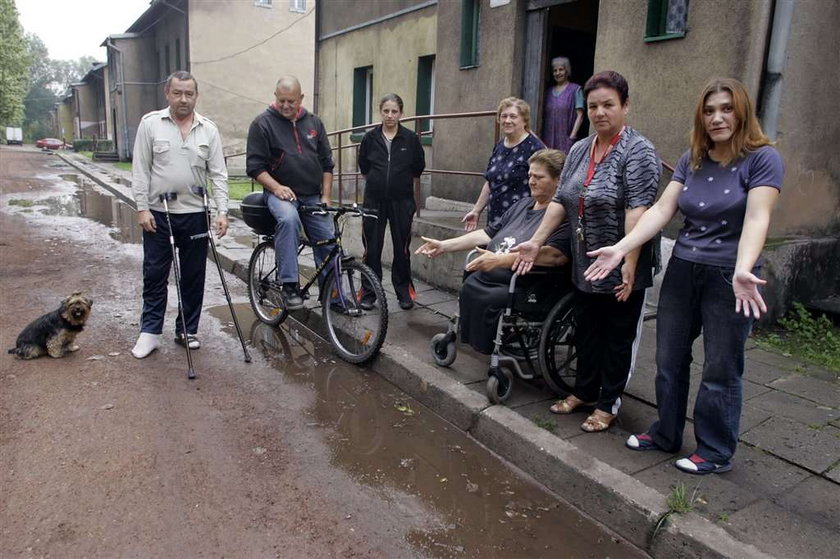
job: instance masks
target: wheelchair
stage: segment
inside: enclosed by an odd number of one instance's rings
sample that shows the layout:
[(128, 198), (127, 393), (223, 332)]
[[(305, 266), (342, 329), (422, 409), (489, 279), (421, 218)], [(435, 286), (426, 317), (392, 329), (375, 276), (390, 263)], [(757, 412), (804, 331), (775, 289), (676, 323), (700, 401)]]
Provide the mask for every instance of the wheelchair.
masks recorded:
[[(540, 378), (560, 397), (570, 394), (575, 382), (576, 371), (574, 364), (576, 356), (574, 342), (575, 328), (573, 312), (573, 293), (567, 270), (536, 268), (523, 277), (513, 275), (509, 283), (505, 308), (498, 321), (491, 355), (486, 388), (488, 399), (496, 405), (507, 401), (512, 393), (515, 377), (530, 382)], [(457, 313), (450, 321), (446, 332), (437, 334), (431, 339), (431, 352), (436, 365), (443, 367), (450, 367), (457, 357), (457, 341), (460, 325), (460, 317)], [(473, 251), (465, 257), (467, 263), (477, 251)], [(517, 281), (523, 286), (517, 287)]]

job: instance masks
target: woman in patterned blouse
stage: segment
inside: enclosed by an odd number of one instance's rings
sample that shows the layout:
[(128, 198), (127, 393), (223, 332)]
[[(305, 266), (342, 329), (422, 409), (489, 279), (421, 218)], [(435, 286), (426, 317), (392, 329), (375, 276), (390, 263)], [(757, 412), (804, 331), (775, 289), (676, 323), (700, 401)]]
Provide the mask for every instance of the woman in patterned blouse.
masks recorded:
[(768, 310), (757, 287), (767, 282), (758, 278), (761, 252), (767, 235), (771, 212), (784, 180), (784, 166), (779, 154), (762, 131), (745, 86), (734, 79), (714, 79), (704, 88), (695, 111), (690, 148), (679, 160), (672, 179), (657, 203), (642, 217), (633, 232), (615, 245), (590, 252), (597, 259), (585, 273), (593, 282), (607, 275), (621, 260), (622, 256), (659, 232), (680, 210), (685, 222), (679, 234), (661, 288), (657, 322), (656, 393), (659, 419), (644, 433), (630, 436), (625, 445), (634, 450), (659, 450), (676, 453), (682, 447), (688, 397), (693, 341), (703, 332), (704, 359), (701, 383), (693, 412), (696, 452), (675, 462), (677, 469), (697, 475), (729, 471), (738, 440), (742, 400), (745, 345), (753, 320)]
[(497, 112), (497, 119), (504, 137), (495, 146), (484, 175), (486, 180), (472, 210), (466, 214), (462, 220), (468, 232), (476, 229), (479, 217), (486, 205), (488, 208), (487, 224), (492, 226), (497, 223), (507, 210), (522, 198), (529, 196), (528, 175), (528, 160), (534, 153), (546, 147), (541, 140), (530, 131), (530, 107), (528, 103), (515, 97), (507, 97), (500, 102)]
[(572, 236), (572, 276), (575, 289), (576, 346), (578, 363), (574, 393), (551, 406), (550, 412), (568, 414), (583, 406), (595, 405), (595, 409), (580, 426), (585, 432), (605, 431), (614, 420), (621, 404), (621, 396), (633, 370), (641, 329), (642, 311), (647, 287), (652, 285), (655, 247), (650, 243), (627, 253), (621, 266), (597, 281), (584, 279), (584, 272), (592, 261), (587, 252), (616, 243), (634, 227), (639, 218), (654, 202), (660, 177), (660, 161), (651, 142), (625, 123), (629, 102), (629, 90), (626, 80), (613, 70), (593, 75), (583, 86), (588, 115), (595, 133), (571, 147), (559, 188), (539, 228), (530, 240), (513, 249), (521, 255), (516, 269), (522, 274), (530, 270), (538, 249), (559, 223), (568, 218)]

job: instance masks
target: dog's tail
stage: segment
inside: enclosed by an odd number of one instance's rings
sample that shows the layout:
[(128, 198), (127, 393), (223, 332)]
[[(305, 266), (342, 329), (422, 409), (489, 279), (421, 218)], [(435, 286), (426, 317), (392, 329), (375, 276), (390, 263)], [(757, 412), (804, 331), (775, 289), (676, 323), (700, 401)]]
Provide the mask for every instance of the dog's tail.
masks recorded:
[(16, 347), (8, 350), (8, 353), (11, 354), (18, 354), (18, 348)]

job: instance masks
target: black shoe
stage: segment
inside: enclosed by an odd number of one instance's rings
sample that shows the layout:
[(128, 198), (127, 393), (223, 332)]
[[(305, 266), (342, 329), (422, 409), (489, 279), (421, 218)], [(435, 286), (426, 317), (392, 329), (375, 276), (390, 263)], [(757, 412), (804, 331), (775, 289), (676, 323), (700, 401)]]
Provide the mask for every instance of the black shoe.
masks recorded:
[(364, 294), (361, 298), (359, 302), (359, 307), (364, 310), (369, 311), (374, 309), (376, 304), (376, 298), (375, 294)]
[(304, 307), (304, 302), (299, 290), (298, 284), (294, 283), (284, 283), (282, 289), (282, 295), (287, 310), (290, 311), (298, 310)]
[(399, 307), (404, 310), (408, 310), (413, 308), (414, 307), (414, 303), (412, 300), (408, 299), (409, 300), (400, 300), (399, 303)]

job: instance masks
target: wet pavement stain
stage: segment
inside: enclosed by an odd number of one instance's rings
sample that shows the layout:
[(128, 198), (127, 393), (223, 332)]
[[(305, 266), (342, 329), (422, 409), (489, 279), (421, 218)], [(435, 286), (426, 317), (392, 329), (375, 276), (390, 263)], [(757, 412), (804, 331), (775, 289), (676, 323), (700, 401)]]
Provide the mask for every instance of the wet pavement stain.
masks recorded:
[[(278, 329), (257, 321), (247, 305), (234, 306), (248, 344), (292, 382), (315, 391), (309, 426), (324, 431), (324, 438), (332, 450), (332, 464), (349, 473), (358, 482), (377, 490), (386, 502), (394, 501), (394, 491), (417, 497), (438, 514), (440, 520), (435, 528), (410, 531), (406, 540), (421, 553), (432, 557), (645, 557), (644, 553), (609, 533), (504, 462), (428, 408), (383, 379), (373, 370), (347, 365), (332, 354), (329, 345), (290, 318)], [(236, 335), (227, 305), (208, 310), (231, 336)]]

